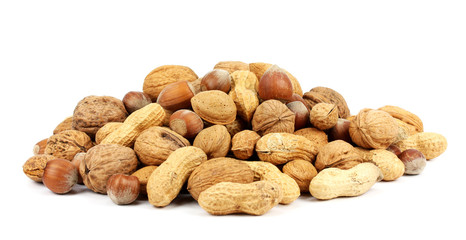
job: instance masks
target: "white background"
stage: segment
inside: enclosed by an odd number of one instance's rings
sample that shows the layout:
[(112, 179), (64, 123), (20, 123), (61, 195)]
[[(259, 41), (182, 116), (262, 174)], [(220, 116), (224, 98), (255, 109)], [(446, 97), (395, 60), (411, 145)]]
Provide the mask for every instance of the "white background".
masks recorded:
[[(464, 107), (465, 87), (459, 84), (466, 79), (466, 7), (464, 1), (238, 1), (63, 1), (0, 1), (0, 78), (2, 83), (1, 104), (1, 190), (0, 216), (3, 222), (0, 233), (2, 239), (63, 239), (143, 239), (177, 239), (181, 238), (226, 239), (250, 238), (353, 239), (465, 239), (464, 227), (465, 203)], [(39, 140), (49, 137), (57, 124), (72, 113), (77, 102), (87, 95), (108, 95), (122, 98), (127, 91), (142, 90), (143, 79), (153, 68), (167, 64), (188, 65), (201, 77), (217, 63), (226, 60), (275, 63), (298, 77), (305, 92), (316, 86), (331, 87), (344, 95), (353, 114), (366, 107), (377, 108), (388, 104), (402, 107), (413, 112), (423, 119), (426, 131), (438, 132), (446, 136), (449, 142), (448, 151), (438, 158), (430, 161), (420, 176), (403, 177), (393, 182), (379, 182), (367, 193), (360, 197), (318, 201), (306, 194), (290, 205), (277, 207), (260, 217), (240, 215), (218, 217), (210, 216), (188, 197), (178, 199), (166, 208), (156, 208), (143, 200), (129, 206), (115, 206), (107, 196), (96, 194), (81, 186), (66, 195), (53, 194), (41, 184), (34, 183), (23, 174), (22, 165), (32, 154), (32, 147)]]

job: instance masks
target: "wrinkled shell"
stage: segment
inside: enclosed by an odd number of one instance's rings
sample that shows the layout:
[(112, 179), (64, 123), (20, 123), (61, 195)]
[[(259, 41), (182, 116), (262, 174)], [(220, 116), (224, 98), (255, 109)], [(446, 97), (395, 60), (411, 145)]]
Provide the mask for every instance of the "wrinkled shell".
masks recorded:
[(82, 175), (84, 184), (93, 191), (99, 193), (106, 194), (106, 186), (108, 178), (113, 175), (119, 173), (128, 175), (134, 172), (138, 165), (138, 159), (133, 149), (115, 144), (101, 144), (92, 148), (87, 152), (85, 157), (82, 161), (79, 168), (80, 174)]
[(265, 135), (269, 133), (279, 132), (292, 133), (294, 132), (295, 118), (295, 114), (283, 103), (277, 100), (267, 100), (262, 103), (257, 107), (252, 119), (252, 126), (253, 130), (257, 132), (261, 135)]
[(71, 116), (66, 118), (60, 123), (59, 123), (53, 131), (53, 134), (56, 134), (63, 131), (68, 130), (72, 130), (73, 128), (72, 129), (73, 120), (73, 116)]
[(42, 179), (45, 167), (47, 162), (51, 160), (56, 159), (54, 156), (45, 154), (40, 154), (29, 158), (24, 164), (23, 167), (23, 171), (27, 177), (31, 179), (36, 182), (42, 182)]
[(226, 127), (222, 125), (216, 125), (203, 129), (196, 137), (192, 145), (201, 149), (205, 152), (209, 159), (212, 158), (225, 157), (230, 149), (231, 137)]
[(146, 77), (143, 84), (143, 92), (149, 95), (153, 103), (157, 100), (158, 96), (165, 86), (175, 82), (182, 81), (194, 81), (198, 79), (198, 77), (190, 67), (175, 65), (165, 65), (156, 68), (149, 73)]
[[(250, 63), (249, 65), (250, 71), (254, 73), (259, 80), (260, 80), (262, 76), (269, 68), (273, 66), (273, 64), (257, 62), (255, 63)], [(281, 69), (286, 73), (290, 80), (292, 84), (293, 88), (293, 92), (300, 96), (303, 96), (303, 92), (299, 82), (293, 75), (284, 69)]]
[(112, 132), (119, 128), (123, 123), (121, 122), (109, 122), (99, 129), (96, 134), (95, 139), (96, 144), (100, 144), (102, 140), (106, 137)]
[(393, 117), (402, 121), (414, 127), (415, 131), (410, 133), (413, 134), (417, 132), (422, 132), (424, 131), (423, 127), (423, 123), (421, 119), (416, 115), (406, 110), (396, 106), (387, 105), (378, 109), (384, 111), (388, 113)]
[(244, 130), (234, 135), (232, 139), (232, 145), (231, 150), (237, 159), (249, 159), (253, 154), (257, 141), (262, 137), (255, 132), (250, 130)]
[(315, 167), (310, 162), (302, 160), (294, 160), (287, 163), (283, 166), (283, 172), (293, 178), (297, 183), (299, 187), (301, 192), (309, 192), (309, 186), (312, 179), (317, 175), (317, 171)]
[(286, 133), (271, 133), (263, 136), (256, 144), (256, 149), (255, 149), (260, 160), (271, 163), (275, 165), (284, 164), (289, 161), (298, 159), (307, 161), (311, 162), (314, 160), (317, 153), (313, 151), (317, 148), (311, 148), (312, 143), (306, 138), (302, 136)]
[(376, 164), (379, 167), (383, 174), (383, 181), (393, 181), (404, 175), (405, 167), (402, 161), (393, 153), (387, 150), (383, 149), (376, 149), (371, 151), (372, 155), (372, 162)]
[(236, 119), (237, 109), (235, 103), (231, 97), (224, 92), (217, 90), (207, 91), (201, 92), (195, 95), (191, 100), (192, 107), (195, 112), (203, 119), (208, 122), (215, 124), (219, 124), (224, 125), (231, 123)]
[(320, 200), (327, 200), (339, 197), (350, 197), (362, 195), (368, 191), (374, 184), (382, 179), (383, 175), (378, 167), (371, 163), (362, 163), (350, 169), (346, 170), (335, 168), (327, 168), (318, 173), (311, 181), (309, 189), (312, 196)]
[(251, 90), (257, 94), (258, 89), (259, 81), (255, 74), (252, 72), (245, 70), (240, 70), (234, 72), (230, 74), (231, 78), (231, 88), (233, 89), (237, 87), (243, 88)]
[(240, 118), (236, 118), (232, 123), (225, 125), (224, 125), (227, 129), (230, 134), (231, 138), (232, 137), (239, 132), (245, 130), (248, 126), (248, 122), (246, 122), (242, 119)]
[(134, 145), (134, 149), (140, 161), (145, 165), (159, 165), (165, 161), (172, 152), (179, 148), (191, 145), (190, 144), (189, 141), (177, 133), (169, 129), (164, 127), (152, 127), (145, 130), (140, 134), (136, 140)]
[(254, 173), (247, 164), (239, 160), (231, 158), (215, 158), (210, 160), (203, 163), (193, 171), (188, 180), (187, 188), (193, 198), (197, 200), (199, 195), (205, 190), (214, 185), (221, 182), (249, 183), (253, 182), (254, 178)]
[(172, 201), (179, 193), (183, 185), (187, 180), (191, 173), (200, 165), (207, 160), (207, 156), (201, 149), (191, 146), (180, 148), (172, 153), (165, 162), (164, 162), (151, 174), (147, 183), (147, 192), (149, 203), (155, 206), (162, 207), (169, 205)]
[(315, 166), (318, 171), (331, 167), (343, 169), (349, 169), (364, 161), (352, 145), (342, 140), (336, 140), (331, 142), (320, 148), (320, 150), (318, 154), (315, 162)]
[(257, 181), (259, 182), (247, 183), (249, 184), (226, 182), (218, 183), (201, 193), (199, 197), (199, 205), (210, 214), (215, 215), (224, 215), (236, 213), (244, 213), (254, 215), (262, 215), (278, 204), (282, 197), (282, 193), (277, 184), (269, 181)]
[(73, 129), (81, 131), (87, 133), (92, 139), (99, 129), (109, 122), (123, 122), (126, 118), (128, 114), (122, 101), (116, 98), (108, 96), (88, 96), (83, 99), (79, 102), (75, 108), (73, 115), (73, 120), (72, 125)]
[(253, 116), (256, 109), (259, 105), (259, 99), (256, 92), (253, 92), (255, 91), (240, 87), (237, 87), (232, 90), (231, 90), (229, 94), (233, 100), (236, 106), (237, 110), (237, 114), (244, 120), (248, 122), (250, 122)]
[(318, 149), (328, 143), (328, 138), (327, 134), (323, 131), (316, 128), (304, 128), (294, 132), (295, 135), (299, 135), (305, 137), (312, 142), (312, 147), (316, 146), (317, 150), (316, 150), (318, 153)]
[(310, 121), (312, 125), (321, 130), (326, 130), (331, 128), (335, 126), (338, 120), (338, 111), (335, 105), (326, 103), (318, 103), (311, 109), (310, 114)]
[(393, 143), (396, 139), (398, 135), (399, 131), (399, 127), (394, 118), (387, 113), (381, 110), (363, 109), (352, 119), (350, 125), (349, 130), (352, 141), (359, 146), (366, 148), (385, 149)]
[(332, 89), (325, 87), (315, 87), (308, 92), (304, 93), (303, 99), (308, 103), (312, 109), (316, 104), (321, 103), (328, 103), (333, 104), (337, 106), (338, 112), (340, 118), (346, 118), (350, 116), (350, 111), (345, 100), (341, 94)]
[(426, 158), (428, 160), (435, 158), (439, 156), (446, 151), (448, 145), (447, 140), (443, 135), (437, 133), (427, 132), (422, 132), (414, 134), (406, 139), (396, 143), (394, 145), (400, 148), (401, 152), (407, 149), (416, 149), (420, 151)]
[(276, 183), (280, 188), (283, 194), (283, 197), (279, 204), (289, 204), (296, 200), (300, 195), (300, 189), (298, 185), (294, 179), (280, 171), (276, 166), (272, 164), (267, 162), (257, 161), (244, 161), (253, 171), (255, 175), (255, 179), (262, 180), (270, 181)]
[(214, 67), (214, 69), (222, 69), (228, 71), (230, 74), (236, 71), (243, 70), (249, 70), (249, 65), (246, 63), (239, 61), (220, 61), (222, 62), (218, 62)]
[(93, 144), (89, 136), (85, 133), (80, 131), (74, 130), (67, 130), (58, 133), (49, 137), (44, 153), (52, 155), (58, 158), (69, 160), (71, 161), (77, 153), (81, 152), (85, 152), (91, 148)]
[(147, 195), (147, 191), (146, 189), (148, 180), (153, 171), (158, 167), (156, 166), (146, 166), (139, 169), (130, 175), (137, 177), (139, 181), (140, 185), (140, 193), (144, 195)]

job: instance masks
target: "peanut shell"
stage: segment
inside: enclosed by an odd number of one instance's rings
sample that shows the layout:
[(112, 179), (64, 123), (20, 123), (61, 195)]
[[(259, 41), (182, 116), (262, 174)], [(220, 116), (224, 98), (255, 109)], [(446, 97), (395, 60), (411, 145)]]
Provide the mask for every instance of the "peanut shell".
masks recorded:
[(439, 156), (446, 151), (448, 145), (447, 140), (443, 135), (437, 133), (429, 132), (420, 132), (410, 136), (406, 139), (398, 142), (393, 145), (399, 147), (401, 151), (408, 149), (412, 149), (410, 148), (416, 149), (423, 153), (427, 160), (435, 158)]

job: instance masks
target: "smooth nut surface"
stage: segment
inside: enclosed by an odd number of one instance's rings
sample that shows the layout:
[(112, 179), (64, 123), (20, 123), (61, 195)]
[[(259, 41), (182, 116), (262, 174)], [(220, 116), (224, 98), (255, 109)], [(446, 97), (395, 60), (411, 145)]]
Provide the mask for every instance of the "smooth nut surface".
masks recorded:
[(415, 149), (407, 149), (399, 154), (398, 156), (405, 166), (405, 171), (404, 173), (408, 175), (416, 175), (421, 173), (424, 169), (426, 165), (426, 159), (424, 155), (419, 151)]
[(76, 167), (70, 161), (63, 159), (54, 159), (47, 162), (42, 179), (43, 184), (50, 190), (55, 193), (59, 194), (63, 194), (68, 193), (77, 182), (78, 180), (78, 173)]
[(171, 111), (175, 111), (180, 109), (184, 109), (191, 108), (191, 99), (195, 94), (195, 90), (191, 84), (187, 81), (178, 81), (165, 86), (158, 96), (157, 103), (161, 105), (165, 109)]
[(214, 69), (206, 74), (202, 79), (200, 85), (200, 87), (201, 91), (218, 90), (228, 93), (230, 91), (231, 85), (231, 80), (229, 72), (225, 70), (221, 69)]
[(129, 204), (135, 201), (139, 195), (140, 189), (140, 185), (139, 181), (137, 177), (124, 174), (114, 174), (108, 179), (107, 184), (107, 194), (114, 203), (118, 205), (122, 205)]
[(169, 121), (169, 125), (170, 129), (176, 132), (182, 136), (189, 139), (193, 138), (204, 128), (204, 124), (202, 119), (194, 112), (186, 109), (182, 109), (175, 112), (170, 116)]
[(151, 103), (152, 102), (150, 98), (150, 96), (145, 93), (136, 91), (130, 91), (123, 97), (122, 101), (128, 113), (131, 113)]
[(196, 94), (191, 100), (192, 107), (195, 112), (203, 119), (208, 122), (215, 124), (219, 124), (224, 125), (232, 123), (236, 119), (237, 109), (235, 104), (233, 100), (229, 95), (224, 92), (217, 90), (212, 90), (210, 91), (206, 91)]
[(292, 98), (293, 92), (293, 87), (291, 81), (285, 72), (280, 68), (276, 65), (271, 66), (262, 76), (259, 81), (259, 85), (258, 92), (261, 99), (266, 100), (272, 99), (283, 100), (288, 100)]

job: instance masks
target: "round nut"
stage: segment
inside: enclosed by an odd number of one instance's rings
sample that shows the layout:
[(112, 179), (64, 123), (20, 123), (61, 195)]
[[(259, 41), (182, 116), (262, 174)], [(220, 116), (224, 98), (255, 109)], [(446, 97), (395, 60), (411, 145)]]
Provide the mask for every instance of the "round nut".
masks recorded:
[(40, 154), (29, 158), (24, 164), (23, 167), (23, 171), (27, 177), (31, 179), (36, 182), (42, 182), (43, 173), (46, 165), (48, 161), (55, 159), (57, 158), (53, 156), (46, 154)]
[(139, 181), (137, 177), (123, 174), (114, 174), (108, 179), (107, 184), (107, 194), (114, 203), (118, 205), (124, 205), (129, 204), (135, 201), (139, 195), (140, 189), (140, 185)]
[(328, 137), (330, 141), (339, 140), (343, 140), (349, 143), (353, 143), (352, 142), (349, 132), (350, 121), (346, 119), (338, 118), (337, 122), (328, 132)]
[(307, 92), (304, 94), (303, 98), (309, 105), (312, 109), (317, 103), (327, 103), (336, 105), (338, 112), (340, 118), (348, 118), (350, 115), (350, 111), (345, 100), (341, 94), (330, 88), (324, 87), (316, 87)]
[(338, 118), (338, 111), (334, 104), (320, 103), (318, 103), (311, 109), (310, 114), (310, 121), (312, 125), (321, 130), (325, 130), (329, 129), (333, 127), (337, 124)]
[(232, 151), (236, 158), (246, 160), (244, 159), (248, 159), (253, 155), (254, 151), (257, 141), (261, 138), (260, 135), (253, 131), (249, 130), (244, 130), (242, 131), (237, 133), (233, 136), (232, 140), (232, 144), (231, 151)]
[(424, 155), (419, 151), (415, 149), (408, 149), (399, 154), (398, 156), (405, 166), (405, 170), (404, 174), (411, 175), (416, 175), (421, 173), (425, 167), (426, 165), (426, 159)]
[(72, 116), (65, 118), (61, 123), (59, 123), (53, 131), (53, 134), (56, 134), (62, 131), (68, 130), (72, 130), (73, 118)]
[(215, 124), (225, 125), (233, 122), (236, 118), (237, 113), (237, 109), (235, 104), (233, 100), (229, 95), (224, 92), (217, 90), (207, 91), (201, 92), (191, 98), (191, 102), (193, 110), (203, 119), (208, 122)]
[(198, 79), (198, 77), (190, 67), (175, 65), (165, 65), (156, 68), (149, 73), (146, 77), (144, 81), (143, 88), (143, 92), (149, 95), (152, 101), (155, 102), (157, 99), (161, 91), (169, 84), (180, 81), (194, 81)]
[(45, 149), (48, 139), (47, 137), (46, 139), (44, 139), (36, 143), (33, 148), (33, 154), (36, 155), (40, 154), (44, 154)]
[(203, 121), (195, 112), (186, 109), (182, 109), (175, 112), (170, 116), (169, 121), (169, 125), (170, 129), (174, 131), (184, 137), (190, 139), (195, 137), (204, 127)]
[(212, 158), (225, 157), (228, 153), (230, 149), (231, 137), (226, 127), (222, 125), (216, 125), (206, 128), (199, 133), (194, 140), (193, 145), (195, 147), (197, 147), (203, 150), (209, 159)]
[(55, 193), (60, 194), (68, 193), (77, 182), (78, 180), (78, 173), (76, 167), (70, 161), (62, 159), (54, 159), (47, 162), (44, 172), (42, 180), (43, 184), (50, 190)]
[(317, 175), (317, 171), (315, 167), (310, 162), (302, 160), (294, 160), (287, 163), (283, 166), (283, 173), (287, 174), (288, 175), (296, 181), (299, 187), (301, 192), (309, 192), (309, 186), (312, 179)]
[(175, 111), (180, 109), (184, 109), (191, 108), (191, 99), (195, 94), (195, 90), (191, 84), (187, 81), (178, 81), (180, 82), (175, 82), (168, 85), (162, 90), (158, 96), (157, 101), (164, 109), (171, 111)]
[(145, 93), (136, 91), (130, 91), (123, 97), (122, 101), (128, 113), (132, 114), (131, 113), (142, 108), (143, 107), (151, 103), (152, 103), (150, 97), (150, 96)]
[(68, 130), (57, 133), (48, 138), (47, 144), (43, 153), (52, 155), (58, 158), (66, 159), (71, 161), (77, 153), (81, 152), (85, 152), (93, 146), (93, 144), (89, 136), (85, 133), (80, 131), (74, 130)]
[(289, 109), (293, 112), (295, 113), (295, 130), (298, 130), (305, 127), (309, 124), (310, 118), (310, 114), (309, 110), (302, 102), (298, 101), (294, 101), (286, 104)]
[(229, 72), (225, 70), (221, 69), (214, 69), (206, 74), (202, 79), (200, 85), (201, 91), (218, 90), (228, 93), (230, 91), (231, 85), (231, 80)]
[(291, 81), (285, 72), (275, 64), (264, 73), (260, 79), (259, 84), (258, 92), (261, 99), (264, 100), (274, 99), (281, 100), (288, 100), (292, 98), (293, 92), (293, 87)]
[(257, 132), (261, 135), (265, 135), (269, 133), (280, 132), (293, 133), (295, 124), (295, 115), (286, 105), (281, 102), (277, 100), (267, 100), (260, 104), (257, 108), (254, 114), (251, 122), (253, 130)]
[(304, 128), (294, 132), (295, 135), (299, 135), (305, 137), (312, 142), (312, 147), (316, 148), (317, 153), (318, 149), (328, 143), (328, 138), (326, 133), (320, 129), (314, 128), (308, 127), (310, 128)]
[(352, 145), (342, 140), (336, 140), (331, 142), (320, 148), (320, 150), (316, 158), (315, 165), (316, 168), (319, 172), (325, 168), (333, 167), (343, 169), (349, 169), (364, 161), (362, 158)]

